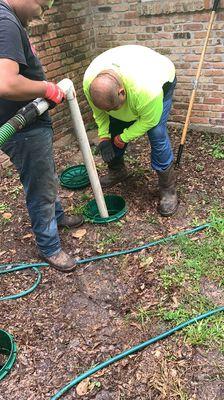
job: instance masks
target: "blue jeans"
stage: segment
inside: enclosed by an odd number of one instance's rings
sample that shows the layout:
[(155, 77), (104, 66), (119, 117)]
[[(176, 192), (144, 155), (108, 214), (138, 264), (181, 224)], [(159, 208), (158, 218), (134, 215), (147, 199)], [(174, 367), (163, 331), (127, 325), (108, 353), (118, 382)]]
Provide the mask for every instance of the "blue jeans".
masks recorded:
[(18, 171), (25, 191), (27, 207), (31, 221), (32, 229), (35, 235), (38, 248), (43, 255), (47, 257), (57, 253), (61, 248), (57, 225), (57, 221), (61, 219), (64, 213), (60, 202), (57, 196), (57, 176), (55, 172), (55, 166), (53, 158), (53, 133), (51, 125), (47, 123), (42, 123), (38, 123), (17, 133), (3, 146), (2, 150), (8, 155)]
[[(167, 169), (172, 162), (174, 158), (169, 137), (167, 130), (167, 123), (169, 115), (171, 110), (172, 104), (172, 98), (173, 94), (176, 84), (176, 78), (173, 83), (169, 85), (168, 90), (164, 93), (163, 106), (163, 111), (159, 123), (154, 127), (147, 132), (149, 140), (151, 147), (151, 163), (152, 169), (159, 171)], [(132, 125), (136, 121), (127, 122), (121, 121), (114, 118), (110, 117), (110, 131), (112, 139), (117, 135), (122, 133), (124, 129)], [(123, 157), (125, 151), (127, 147), (127, 144), (123, 149), (119, 149), (113, 145), (116, 157), (115, 160)]]

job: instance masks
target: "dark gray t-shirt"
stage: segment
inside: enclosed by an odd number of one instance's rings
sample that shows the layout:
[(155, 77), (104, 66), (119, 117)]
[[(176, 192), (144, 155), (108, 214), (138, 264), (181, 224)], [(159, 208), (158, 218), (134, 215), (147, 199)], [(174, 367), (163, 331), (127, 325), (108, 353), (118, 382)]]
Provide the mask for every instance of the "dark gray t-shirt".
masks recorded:
[[(32, 80), (41, 81), (46, 79), (43, 69), (34, 49), (30, 43), (27, 33), (18, 18), (13, 11), (4, 1), (0, 0), (0, 58), (10, 59), (17, 62), (19, 65), (19, 73), (25, 77)], [(7, 100), (0, 98), (0, 126), (10, 119), (19, 109), (31, 101), (17, 101)], [(46, 121), (46, 123), (50, 123), (50, 118), (47, 111), (38, 119), (41, 121)], [(1, 78), (1, 69), (0, 71), (0, 80)]]

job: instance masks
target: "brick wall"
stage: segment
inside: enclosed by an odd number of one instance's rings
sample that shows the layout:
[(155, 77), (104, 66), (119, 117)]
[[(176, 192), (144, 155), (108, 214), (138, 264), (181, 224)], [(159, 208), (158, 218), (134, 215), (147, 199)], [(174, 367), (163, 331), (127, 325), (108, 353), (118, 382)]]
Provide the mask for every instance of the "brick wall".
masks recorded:
[[(83, 95), (82, 90), (82, 79), (84, 71), (89, 64), (95, 53), (95, 43), (93, 25), (92, 11), (89, 0), (56, 0), (52, 9), (48, 11), (45, 17), (46, 22), (38, 21), (34, 21), (31, 26), (30, 33), (32, 42), (40, 58), (48, 79), (57, 82), (67, 77), (73, 80), (77, 93), (78, 101), (85, 119), (90, 119), (90, 112)], [(64, 104), (57, 107), (57, 109), (51, 111), (53, 122), (55, 138), (59, 139), (68, 133), (71, 133), (71, 121), (67, 105)]]
[[(171, 58), (176, 65), (178, 81), (171, 120), (175, 123), (184, 122), (194, 79), (205, 37), (211, 13), (213, 0), (152, 0), (56, 0), (53, 8), (48, 12), (45, 23), (39, 22), (33, 23), (31, 29), (31, 37), (45, 70), (49, 80), (58, 81), (66, 77), (71, 78), (75, 85), (80, 106), (85, 121), (90, 120), (91, 114), (82, 92), (82, 80), (84, 71), (94, 57), (101, 52), (107, 49), (118, 45), (130, 43), (137, 43), (148, 46)], [(224, 0), (220, 0), (220, 6), (209, 41), (191, 120), (198, 129), (210, 128), (216, 131), (223, 130), (224, 120)], [(51, 111), (56, 139), (60, 138), (71, 131), (71, 123), (67, 105), (62, 105)]]
[[(152, 1), (148, 0), (143, 1), (129, 0), (91, 0), (93, 13), (96, 42), (96, 54), (118, 45), (136, 43), (148, 46), (168, 56), (175, 64), (177, 71), (178, 82), (171, 119), (175, 123), (184, 122), (198, 64), (206, 35), (208, 24), (210, 18), (213, 1), (207, 0), (171, 0), (167, 1), (161, 0)], [(192, 114), (191, 123), (198, 129), (205, 129), (223, 132), (224, 120), (224, 0), (221, 0), (216, 20), (211, 33), (199, 84), (195, 103)]]

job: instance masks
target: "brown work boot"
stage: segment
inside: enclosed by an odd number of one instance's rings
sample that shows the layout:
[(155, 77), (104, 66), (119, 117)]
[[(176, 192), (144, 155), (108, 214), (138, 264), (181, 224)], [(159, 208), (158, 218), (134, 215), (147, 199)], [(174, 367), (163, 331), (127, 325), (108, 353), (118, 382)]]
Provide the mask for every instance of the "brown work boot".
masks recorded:
[(178, 206), (178, 202), (176, 188), (176, 175), (174, 170), (174, 166), (172, 163), (166, 170), (162, 171), (156, 171), (158, 176), (159, 191), (160, 195), (160, 202), (157, 209), (159, 213), (163, 216), (168, 216), (166, 217), (173, 215), (177, 210)]
[(71, 215), (71, 216), (64, 214), (62, 218), (58, 221), (58, 227), (63, 227), (76, 228), (80, 226), (84, 223), (84, 219), (82, 215)]
[(76, 264), (74, 259), (67, 254), (62, 250), (56, 254), (48, 257), (41, 255), (41, 258), (49, 264), (49, 266), (54, 268), (61, 272), (68, 273), (74, 271), (76, 268)]
[(102, 188), (108, 188), (113, 186), (125, 180), (130, 176), (125, 166), (124, 161), (123, 159), (116, 160), (116, 159), (109, 163), (108, 164), (108, 173), (100, 178), (100, 181)]

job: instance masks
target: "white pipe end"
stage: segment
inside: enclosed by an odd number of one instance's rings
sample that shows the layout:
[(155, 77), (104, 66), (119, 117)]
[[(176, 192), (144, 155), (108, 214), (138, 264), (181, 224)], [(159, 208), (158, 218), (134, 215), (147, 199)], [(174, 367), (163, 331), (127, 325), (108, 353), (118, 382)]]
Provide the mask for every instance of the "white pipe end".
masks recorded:
[(64, 92), (66, 94), (67, 100), (69, 100), (73, 99), (76, 95), (73, 82), (70, 79), (66, 78), (57, 83), (57, 84)]

